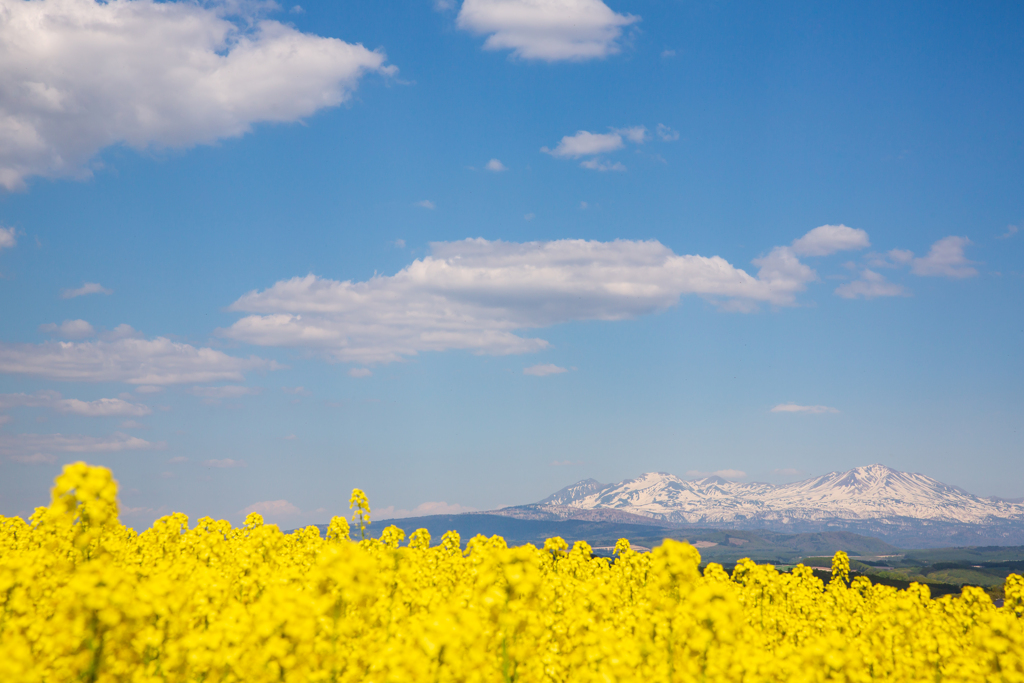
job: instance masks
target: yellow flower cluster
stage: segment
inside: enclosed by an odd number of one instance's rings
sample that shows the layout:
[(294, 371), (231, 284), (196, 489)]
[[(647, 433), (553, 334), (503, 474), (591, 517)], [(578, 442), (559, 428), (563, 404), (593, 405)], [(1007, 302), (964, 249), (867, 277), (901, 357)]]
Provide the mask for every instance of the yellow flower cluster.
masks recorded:
[[(463, 551), (457, 534), (449, 531), (436, 546), (421, 528), (403, 545), (404, 531), (390, 526), (379, 540), (350, 541), (346, 520), (334, 518), (324, 540), (314, 526), (286, 535), (253, 513), (241, 528), (205, 517), (191, 526), (183, 514), (170, 514), (139, 535), (117, 522), (116, 485), (108, 469), (70, 464), (56, 482), (50, 507), (38, 509), (29, 521), (0, 517), (0, 682), (260, 682), (393, 681), (397, 682), (670, 681), (1024, 681), (1024, 579), (1011, 575), (1006, 584), (1006, 605), (997, 609), (982, 591), (967, 587), (960, 596), (932, 600), (923, 584), (901, 591), (859, 578), (847, 585), (848, 558), (837, 553), (832, 583), (825, 585), (804, 566), (785, 574), (745, 559), (730, 576), (716, 563), (699, 572), (699, 553), (687, 544), (668, 541), (650, 553), (637, 553), (620, 540), (615, 562), (593, 557), (587, 543), (550, 539), (543, 546), (508, 547), (500, 537), (474, 537)], [(361, 530), (369, 520), (369, 504), (359, 491), (351, 503)]]

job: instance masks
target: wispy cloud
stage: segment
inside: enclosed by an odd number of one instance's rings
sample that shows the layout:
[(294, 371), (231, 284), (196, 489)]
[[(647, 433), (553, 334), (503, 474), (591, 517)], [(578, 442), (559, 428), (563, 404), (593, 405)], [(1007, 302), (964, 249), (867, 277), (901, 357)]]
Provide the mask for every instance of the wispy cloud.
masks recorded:
[(813, 229), (800, 238), (794, 241), (791, 246), (794, 253), (803, 256), (824, 256), (846, 250), (857, 250), (869, 247), (870, 243), (866, 231), (852, 228), (841, 225), (823, 225)]
[(98, 294), (111, 295), (113, 291), (104, 287), (98, 283), (86, 283), (76, 289), (63, 289), (60, 296), (64, 299), (68, 299), (93, 294)]
[(680, 139), (680, 133), (663, 124), (659, 123), (656, 128), (656, 133), (661, 140), (667, 142), (676, 141)]
[(491, 158), (485, 166), (485, 169), (492, 172), (501, 172), (509, 170), (501, 161), (495, 158)]
[(533, 376), (542, 377), (555, 374), (559, 374), (567, 372), (567, 369), (553, 364), (540, 364), (528, 367), (523, 370), (523, 374)]
[(849, 299), (859, 298), (870, 299), (879, 297), (902, 296), (907, 296), (911, 294), (901, 285), (889, 282), (883, 275), (865, 268), (861, 273), (860, 279), (838, 286), (835, 291), (838, 296)]
[(255, 357), (238, 358), (210, 348), (200, 348), (159, 337), (151, 340), (132, 338), (83, 342), (44, 342), (40, 344), (9, 344), (0, 342), (0, 373), (22, 374), (63, 381), (120, 382), (150, 386), (187, 383), (202, 383), (218, 381), (242, 381), (245, 373), (252, 370), (273, 370), (281, 367), (274, 362)]
[(0, 410), (15, 407), (30, 407), (50, 409), (57, 412), (90, 417), (138, 417), (151, 414), (152, 410), (147, 406), (130, 402), (119, 398), (103, 398), (90, 401), (84, 401), (76, 399), (63, 399), (60, 393), (53, 391), (41, 391), (33, 394), (18, 393), (14, 394), (0, 394)]
[(785, 404), (779, 404), (772, 408), (770, 412), (777, 413), (804, 413), (815, 414), (838, 413), (841, 412), (836, 408), (820, 405), (801, 405), (790, 403)]
[(13, 248), (17, 243), (15, 228), (12, 227), (8, 228), (0, 227), (0, 249)]
[(227, 468), (239, 468), (248, 466), (244, 460), (225, 458), (227, 459), (214, 459), (203, 461), (202, 465), (209, 468), (218, 468), (222, 469)]
[(358, 378), (363, 378), (368, 377), (372, 375), (372, 371), (367, 368), (351, 368), (348, 373), (351, 377)]
[(705, 478), (703, 477), (715, 476), (731, 480), (746, 478), (747, 474), (743, 471), (735, 469), (722, 469), (709, 472), (694, 470), (687, 471), (687, 476)]
[[(1006, 232), (998, 236), (997, 235), (997, 239), (1008, 239), (1012, 237), (1019, 232), (1019, 227), (1015, 225), (1008, 225)], [(2, 246), (2, 240), (0, 240), (0, 246)]]
[(166, 444), (162, 442), (151, 442), (120, 432), (116, 432), (108, 436), (93, 436), (55, 433), (51, 434), (8, 434), (0, 433), (0, 454), (4, 454), (14, 459), (41, 453), (48, 454), (55, 452), (82, 453), (117, 452), (136, 450), (149, 450), (166, 448)]
[(417, 202), (415, 202), (415, 207), (416, 206), (430, 210), (436, 209), (436, 205), (430, 200), (425, 199)]

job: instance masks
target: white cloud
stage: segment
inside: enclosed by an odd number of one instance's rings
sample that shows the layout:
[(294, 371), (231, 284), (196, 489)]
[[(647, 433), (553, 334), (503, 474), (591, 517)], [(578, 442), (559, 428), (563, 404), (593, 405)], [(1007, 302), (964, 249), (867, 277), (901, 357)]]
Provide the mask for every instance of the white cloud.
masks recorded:
[(66, 320), (59, 326), (53, 323), (44, 324), (39, 326), (39, 330), (42, 332), (54, 333), (62, 337), (70, 339), (81, 339), (95, 336), (95, 331), (92, 325), (84, 320), (79, 319), (75, 320)]
[(406, 243), (404, 239), (399, 238), (392, 241), (392, 245), (400, 249), (405, 247)]
[(824, 256), (846, 250), (858, 250), (871, 246), (866, 231), (859, 229), (850, 228), (844, 225), (823, 225), (813, 229), (792, 243), (792, 248), (795, 253), (802, 256)]
[(432, 210), (436, 208), (436, 205), (430, 200), (422, 200), (415, 203), (415, 205), (426, 209)]
[(368, 377), (372, 375), (372, 371), (367, 368), (351, 368), (348, 374), (352, 377), (357, 378), (361, 378)]
[(579, 206), (580, 210), (586, 210), (590, 207), (589, 206), (588, 202), (584, 201), (581, 201)]
[(533, 213), (528, 213), (524, 215), (524, 220), (531, 221), (537, 216)]
[(663, 58), (668, 58), (676, 56), (676, 51), (671, 49), (665, 49), (659, 54)]
[(300, 514), (301, 510), (297, 507), (286, 500), (282, 500), (266, 501), (255, 503), (243, 509), (238, 513), (245, 515), (255, 512), (260, 514), (265, 517), (290, 516)]
[(122, 422), (119, 426), (121, 430), (130, 429), (150, 429), (147, 425), (138, 422), (134, 420), (129, 420)]
[(636, 144), (642, 144), (647, 140), (648, 134), (647, 129), (643, 126), (636, 126), (622, 129), (616, 129), (616, 132), (620, 134), (628, 140)]
[(935, 242), (926, 256), (913, 259), (910, 272), (918, 276), (942, 276), (959, 279), (976, 276), (979, 272), (969, 264), (973, 263), (965, 257), (964, 248), (972, 243), (967, 237), (949, 236)]
[(478, 34), (489, 34), (484, 44), (484, 50), (512, 50), (514, 56), (525, 59), (537, 59), (551, 62), (563, 60), (579, 61), (596, 58), (602, 58), (620, 51), (617, 41), (624, 27), (639, 21), (641, 17), (617, 14), (600, 0), (465, 0), (457, 18), (457, 27)]
[(103, 148), (122, 143), (137, 149), (189, 147), (247, 133), (256, 122), (292, 122), (348, 100), (362, 75), (372, 71), (392, 73), (395, 68), (384, 66), (385, 54), (339, 40), (305, 34), (279, 22), (262, 19), (244, 10), (266, 9), (273, 4), (235, 1), (183, 2), (64, 0), (0, 0), (0, 185), (12, 190), (23, 187), (28, 175), (88, 177), (90, 160)]
[(717, 471), (707, 472), (693, 470), (687, 471), (687, 476), (696, 477), (701, 477), (716, 476), (731, 480), (745, 478), (747, 475), (745, 471), (733, 469), (722, 469)]
[(662, 141), (678, 141), (680, 137), (680, 133), (663, 124), (659, 123), (656, 128), (656, 133)]
[(567, 369), (553, 364), (540, 364), (528, 367), (523, 370), (523, 374), (533, 376), (542, 377), (555, 374), (559, 374), (567, 372)]
[(495, 158), (490, 159), (485, 166), (486, 170), (494, 172), (500, 172), (508, 170), (506, 166), (499, 160)]
[(169, 459), (168, 462), (170, 464), (181, 464), (189, 461), (188, 457), (183, 456), (176, 456)]
[(233, 385), (226, 386), (206, 387), (196, 386), (192, 388), (192, 393), (197, 396), (209, 399), (223, 399), (238, 398), (243, 396), (260, 394), (262, 388)]
[(835, 408), (819, 405), (807, 406), (789, 403), (790, 404), (779, 404), (772, 408), (770, 412), (777, 413), (808, 413), (812, 414), (839, 413), (840, 411)]
[(44, 342), (40, 344), (9, 344), (0, 342), (0, 372), (31, 375), (65, 381), (119, 381), (131, 384), (154, 385), (224, 381), (241, 381), (247, 371), (259, 369), (279, 369), (277, 364), (254, 356), (238, 358), (210, 348), (198, 348), (159, 337), (151, 340), (131, 338), (110, 341), (70, 342)]
[(245, 467), (247, 466), (244, 460), (238, 460), (227, 458), (229, 459), (213, 459), (204, 461), (202, 465), (209, 468), (234, 468)]
[(849, 299), (859, 298), (870, 299), (878, 297), (899, 296), (909, 296), (909, 292), (901, 285), (890, 282), (882, 275), (869, 269), (863, 269), (860, 279), (841, 285), (834, 291), (838, 296)]
[(618, 132), (606, 133), (594, 133), (581, 130), (572, 136), (564, 136), (554, 150), (542, 146), (541, 151), (560, 158), (578, 158), (582, 156), (596, 155), (621, 149), (624, 145), (622, 137)]
[(546, 327), (576, 320), (622, 320), (666, 310), (686, 294), (701, 295), (725, 306), (738, 301), (748, 309), (759, 302), (792, 306), (796, 294), (818, 276), (783, 246), (755, 262), (761, 268), (756, 278), (719, 257), (677, 255), (657, 241), (618, 240), (610, 242), (575, 240), (515, 243), (479, 239), (431, 244), (432, 253), (391, 276), (378, 275), (364, 282), (338, 281), (310, 275), (279, 281), (267, 290), (249, 292), (232, 304), (229, 310), (250, 313), (218, 334), (257, 345), (317, 349), (333, 360), (363, 364), (392, 362), (425, 351), (464, 349), (480, 354), (500, 355), (525, 353), (548, 348), (546, 340), (517, 336), (513, 331)]
[(52, 434), (0, 434), (0, 453), (15, 457), (37, 453), (58, 452), (88, 453), (103, 452), (118, 452), (130, 450), (148, 450), (164, 448), (166, 444), (162, 442), (153, 443), (118, 431), (108, 436), (67, 435), (58, 433)]
[(390, 506), (374, 510), (375, 518), (386, 519), (394, 519), (435, 515), (448, 515), (461, 514), (469, 512), (476, 512), (475, 508), (463, 506), (458, 504), (451, 504), (442, 501), (438, 502), (425, 502), (410, 510), (400, 509)]
[(74, 298), (91, 294), (98, 294), (111, 295), (113, 291), (102, 286), (98, 283), (84, 283), (83, 286), (77, 289), (63, 289), (60, 296), (65, 299)]
[(287, 394), (305, 396), (311, 395), (310, 391), (301, 386), (295, 387), (282, 387), (282, 391)]
[(50, 454), (38, 452), (30, 455), (13, 455), (9, 456), (10, 460), (24, 464), (54, 464), (56, 461), (56, 457)]
[(84, 401), (76, 399), (63, 399), (60, 393), (53, 391), (41, 391), (34, 394), (0, 394), (0, 409), (7, 409), (13, 407), (34, 407), (50, 409), (58, 412), (91, 417), (138, 417), (148, 415), (152, 412), (148, 406), (136, 404), (117, 398), (103, 398), (92, 401)]
[(16, 233), (14, 227), (6, 228), (0, 227), (0, 249), (16, 247)]
[[(1007, 231), (1001, 235), (997, 236), (997, 239), (1007, 239), (1015, 235), (1019, 231), (1019, 227), (1015, 225), (1007, 225)], [(0, 235), (0, 248), (4, 247), (2, 235)]]
[(159, 393), (164, 391), (164, 387), (160, 386), (146, 385), (142, 385), (135, 388), (136, 393), (146, 394)]
[(626, 167), (621, 162), (610, 162), (598, 159), (590, 159), (580, 162), (580, 167), (604, 172), (605, 171), (627, 171)]
[(454, 9), (455, 5), (455, 0), (434, 0), (434, 9), (439, 12), (448, 11)]

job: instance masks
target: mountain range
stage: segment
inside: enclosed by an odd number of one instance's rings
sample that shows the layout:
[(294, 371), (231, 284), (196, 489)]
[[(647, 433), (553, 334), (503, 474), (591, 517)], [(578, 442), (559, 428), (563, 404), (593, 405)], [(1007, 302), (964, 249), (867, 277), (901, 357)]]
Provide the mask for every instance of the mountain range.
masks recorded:
[(921, 474), (903, 472), (877, 464), (782, 485), (737, 482), (718, 477), (687, 480), (661, 472), (646, 473), (635, 479), (604, 485), (590, 478), (568, 486), (536, 504), (506, 508), (488, 513), (526, 519), (568, 519), (681, 527), (698, 526), (708, 528), (764, 529), (787, 533), (799, 533), (842, 530), (878, 537), (910, 547), (949, 545), (1002, 545), (1024, 543), (1024, 505), (993, 498), (982, 498)]

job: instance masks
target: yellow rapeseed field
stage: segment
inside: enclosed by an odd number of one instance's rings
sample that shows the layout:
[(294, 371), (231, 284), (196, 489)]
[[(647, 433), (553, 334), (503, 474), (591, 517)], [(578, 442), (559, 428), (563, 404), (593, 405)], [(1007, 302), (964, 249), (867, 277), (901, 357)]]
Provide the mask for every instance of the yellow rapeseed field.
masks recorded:
[[(859, 578), (847, 586), (848, 558), (836, 554), (832, 582), (826, 586), (802, 565), (788, 574), (743, 560), (730, 577), (716, 563), (699, 572), (699, 553), (687, 544), (668, 541), (650, 553), (636, 553), (620, 540), (615, 562), (592, 557), (587, 543), (550, 539), (543, 545), (508, 548), (501, 537), (473, 537), (463, 551), (458, 534), (449, 531), (436, 546), (422, 528), (406, 540), (403, 530), (388, 526), (380, 540), (351, 540), (347, 520), (334, 517), (325, 539), (314, 526), (286, 535), (253, 513), (241, 528), (205, 517), (192, 524), (182, 513), (163, 517), (141, 535), (118, 523), (116, 484), (109, 470), (79, 463), (67, 466), (55, 482), (50, 507), (38, 509), (29, 520), (0, 517), (0, 681), (63, 683), (74, 681), (293, 682), (346, 681), (442, 682), (453, 681), (780, 681), (1024, 681), (1024, 580), (1015, 575), (1006, 580), (1006, 605), (997, 609), (981, 589), (965, 588), (962, 595), (933, 600), (922, 584), (901, 591)], [(351, 536), (359, 538), (369, 519), (369, 502), (357, 489)]]

